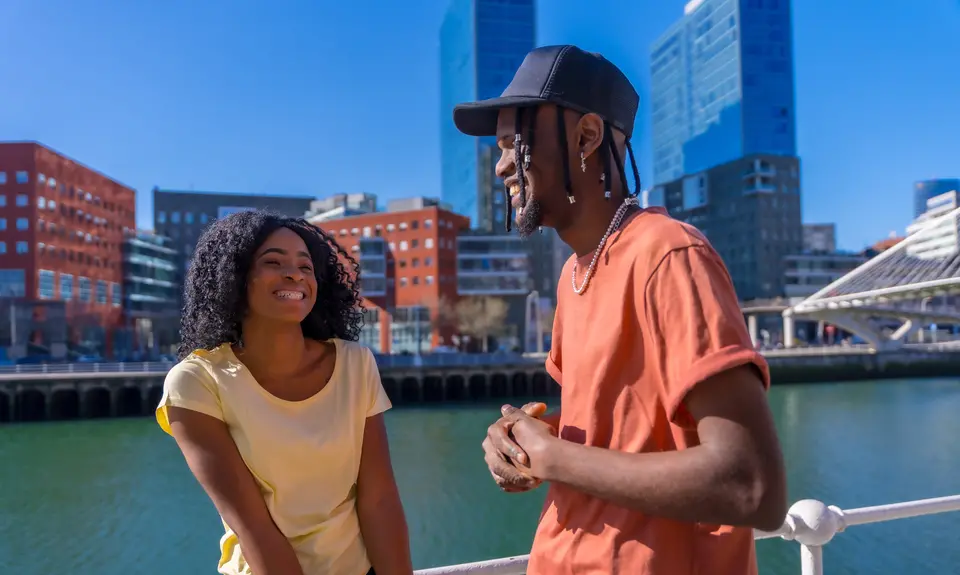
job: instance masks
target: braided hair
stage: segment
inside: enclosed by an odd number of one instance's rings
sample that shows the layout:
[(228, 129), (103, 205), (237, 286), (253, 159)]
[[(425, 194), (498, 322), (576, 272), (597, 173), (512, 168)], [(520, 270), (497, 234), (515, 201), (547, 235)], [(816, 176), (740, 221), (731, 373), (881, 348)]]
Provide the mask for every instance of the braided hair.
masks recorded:
[[(605, 199), (609, 201), (611, 197), (612, 170), (615, 166), (623, 188), (624, 197), (636, 197), (640, 194), (641, 184), (639, 172), (630, 140), (626, 139), (625, 146), (631, 165), (637, 188), (631, 192), (627, 183), (624, 163), (617, 148), (612, 125), (604, 120), (604, 133), (600, 148), (603, 170), (600, 180), (604, 185)], [(533, 107), (517, 108), (515, 122), (514, 150), (520, 199), (521, 214), (527, 204), (525, 171), (529, 168), (534, 138), (537, 108)], [(570, 166), (566, 128), (565, 111), (563, 107), (557, 106), (557, 127), (563, 167), (564, 184), (568, 200), (571, 204), (575, 203)], [(511, 205), (508, 190), (504, 190), (507, 194), (505, 205), (505, 223), (507, 232), (511, 232)], [(523, 136), (524, 121), (530, 111), (527, 126), (526, 143)]]

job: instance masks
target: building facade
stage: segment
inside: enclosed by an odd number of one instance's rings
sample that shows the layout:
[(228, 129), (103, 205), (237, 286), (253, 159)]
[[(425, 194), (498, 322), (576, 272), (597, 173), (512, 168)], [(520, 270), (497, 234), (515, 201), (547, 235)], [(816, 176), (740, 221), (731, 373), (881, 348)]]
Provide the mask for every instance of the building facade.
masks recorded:
[(173, 355), (179, 340), (179, 329), (181, 284), (177, 282), (176, 250), (171, 248), (171, 239), (144, 231), (128, 234), (123, 245), (124, 287), (123, 309), (126, 338), (122, 353), (131, 360), (142, 361), (155, 359), (163, 355)]
[(169, 238), (169, 247), (177, 252), (174, 261), (177, 268), (177, 282), (182, 285), (186, 270), (200, 235), (208, 223), (236, 212), (257, 209), (271, 210), (285, 216), (302, 217), (311, 209), (311, 204), (314, 198), (306, 197), (251, 195), (165, 190), (154, 187), (153, 192), (154, 220), (154, 229), (157, 234)]
[(920, 233), (924, 234), (914, 238), (906, 249), (907, 255), (921, 259), (930, 260), (949, 259), (960, 253), (960, 221), (956, 216), (946, 217), (960, 206), (958, 202), (958, 191), (952, 190), (937, 196), (933, 196), (925, 201), (926, 210), (909, 225), (906, 230), (908, 237)]
[(651, 96), (654, 184), (663, 184), (742, 157), (760, 154), (786, 156), (796, 156), (795, 115), (791, 15), (790, 0), (692, 0), (685, 6), (683, 17), (670, 27), (651, 47)]
[(469, 218), (476, 228), (488, 231), (504, 229), (504, 192), (502, 182), (494, 175), (494, 167), (500, 154), (494, 138), (475, 138), (460, 134), (453, 122), (453, 109), (456, 104), (499, 96), (507, 86), (526, 55), (536, 46), (535, 0), (451, 0), (440, 30), (441, 178), (442, 199), (452, 206), (453, 211)]
[(913, 198), (914, 212), (913, 217), (918, 218), (928, 210), (927, 201), (931, 199), (953, 191), (960, 192), (960, 179), (954, 178), (946, 178), (944, 179), (935, 179), (916, 182), (914, 186)]
[[(69, 326), (67, 341), (68, 352), (77, 355), (109, 354), (111, 345), (109, 337), (121, 320), (123, 295), (122, 245), (125, 233), (135, 229), (135, 190), (42, 145), (32, 142), (0, 143), (0, 297), (37, 301), (61, 301)], [(12, 344), (14, 354), (26, 354), (25, 332), (20, 331)]]
[(819, 253), (831, 253), (836, 252), (836, 224), (803, 224), (802, 228), (803, 240), (803, 248), (804, 252)]
[(662, 185), (666, 208), (672, 216), (695, 226), (705, 234), (722, 258), (730, 273), (740, 301), (780, 297), (784, 292), (785, 256), (803, 252), (803, 235), (801, 221), (799, 163), (796, 157), (774, 156), (757, 156), (737, 160)]
[(784, 295), (789, 298), (807, 298), (852, 271), (867, 261), (867, 257), (862, 254), (837, 252), (806, 252), (786, 256), (784, 264)]
[(469, 228), (469, 220), (443, 207), (438, 201), (425, 198), (413, 198), (389, 202), (386, 211), (361, 213), (339, 218), (326, 218), (322, 213), (309, 220), (331, 235), (359, 263), (361, 272), (361, 294), (365, 299), (366, 321), (362, 338), (364, 344), (381, 353), (414, 353), (449, 344), (453, 326), (449, 325), (448, 309), (457, 302), (457, 234)]

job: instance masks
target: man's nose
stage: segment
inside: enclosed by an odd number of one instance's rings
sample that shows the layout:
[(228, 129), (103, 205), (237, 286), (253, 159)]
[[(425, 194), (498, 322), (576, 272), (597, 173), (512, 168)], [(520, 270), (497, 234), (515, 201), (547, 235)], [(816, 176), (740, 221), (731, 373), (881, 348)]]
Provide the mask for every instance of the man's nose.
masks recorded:
[(514, 155), (513, 150), (503, 149), (505, 150), (501, 150), (501, 155), (495, 167), (495, 173), (498, 178), (505, 179), (513, 174), (515, 171)]

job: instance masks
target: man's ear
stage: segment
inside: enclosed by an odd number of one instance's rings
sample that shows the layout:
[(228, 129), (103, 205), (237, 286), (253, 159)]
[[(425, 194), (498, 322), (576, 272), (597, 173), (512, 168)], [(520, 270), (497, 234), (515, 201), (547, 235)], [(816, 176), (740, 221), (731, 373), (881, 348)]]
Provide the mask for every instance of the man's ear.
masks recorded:
[(590, 157), (593, 153), (599, 149), (603, 141), (604, 131), (604, 124), (602, 119), (597, 114), (589, 113), (582, 116), (579, 120), (576, 127), (578, 147), (585, 157)]

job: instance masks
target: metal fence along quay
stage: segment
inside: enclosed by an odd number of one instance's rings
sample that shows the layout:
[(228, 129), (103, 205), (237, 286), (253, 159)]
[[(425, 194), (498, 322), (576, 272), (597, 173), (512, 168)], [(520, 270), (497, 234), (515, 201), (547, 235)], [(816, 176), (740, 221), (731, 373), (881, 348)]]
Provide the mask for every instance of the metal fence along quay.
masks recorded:
[[(839, 533), (852, 526), (875, 523), (960, 510), (960, 495), (943, 497), (844, 510), (816, 500), (801, 500), (792, 505), (782, 526), (774, 532), (755, 532), (756, 539), (780, 538), (797, 542), (801, 547), (801, 575), (821, 575), (825, 573), (822, 554), (823, 547)], [(529, 555), (419, 570), (416, 575), (524, 575)]]

